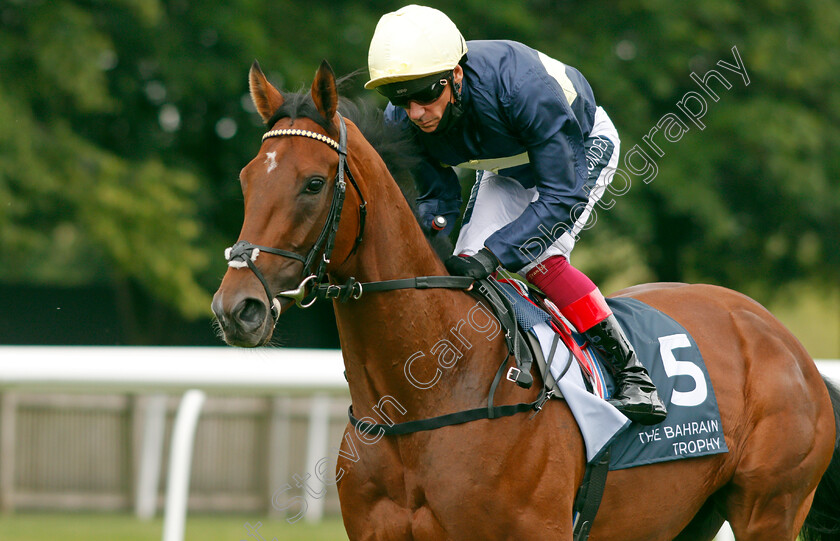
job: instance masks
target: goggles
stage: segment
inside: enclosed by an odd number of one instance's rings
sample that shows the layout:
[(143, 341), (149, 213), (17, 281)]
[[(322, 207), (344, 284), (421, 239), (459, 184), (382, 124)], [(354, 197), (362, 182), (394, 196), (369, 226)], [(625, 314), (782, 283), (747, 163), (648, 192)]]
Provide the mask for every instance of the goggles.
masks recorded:
[(415, 80), (398, 82), (385, 85), (378, 87), (377, 90), (389, 100), (395, 107), (408, 107), (409, 102), (415, 102), (421, 105), (428, 105), (438, 100), (444, 91), (451, 77), (451, 72), (436, 74)]

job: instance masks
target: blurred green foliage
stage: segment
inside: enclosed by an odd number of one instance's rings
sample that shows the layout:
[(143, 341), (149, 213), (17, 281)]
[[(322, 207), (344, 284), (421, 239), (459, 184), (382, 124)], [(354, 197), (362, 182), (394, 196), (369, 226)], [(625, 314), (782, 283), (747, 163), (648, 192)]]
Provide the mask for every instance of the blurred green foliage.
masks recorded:
[[(390, 1), (188, 0), (3, 0), (0, 4), (0, 268), (0, 281), (48, 284), (129, 283), (133, 291), (167, 303), (189, 317), (209, 316), (209, 298), (225, 270), (221, 249), (235, 241), (243, 217), (238, 172), (256, 153), (262, 128), (247, 95), (247, 68), (257, 58), (275, 85), (294, 90), (309, 82), (321, 58), (327, 58), (339, 75), (365, 67), (370, 36), (380, 15), (404, 4)], [(836, 281), (840, 267), (840, 94), (835, 89), (840, 71), (840, 4), (832, 0), (805, 0), (801, 2), (712, 0), (678, 3), (655, 0), (608, 2), (466, 0), (432, 2), (454, 20), (468, 39), (516, 39), (582, 70), (619, 129), (625, 155), (637, 144), (656, 162), (657, 174), (649, 183), (631, 175), (632, 185), (612, 209), (598, 211), (599, 226), (587, 232), (578, 261), (598, 282), (625, 272), (628, 265), (642, 270), (632, 275), (657, 280), (707, 281), (769, 297), (782, 283)], [(677, 143), (656, 139), (665, 155), (656, 156), (642, 139), (690, 91), (700, 91), (690, 74), (703, 77), (709, 69), (718, 69), (732, 85), (729, 89), (711, 81), (720, 101), (708, 99), (703, 131), (686, 119), (689, 130)], [(720, 60), (732, 63), (736, 46), (751, 82), (715, 64)], [(343, 91), (383, 104), (378, 96), (363, 91), (364, 72)]]

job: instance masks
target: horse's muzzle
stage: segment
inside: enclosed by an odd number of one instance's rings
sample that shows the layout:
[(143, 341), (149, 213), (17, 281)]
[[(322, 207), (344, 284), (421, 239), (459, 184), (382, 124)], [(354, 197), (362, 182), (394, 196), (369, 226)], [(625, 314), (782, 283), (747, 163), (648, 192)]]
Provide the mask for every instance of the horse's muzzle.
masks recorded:
[(255, 347), (263, 345), (270, 339), (273, 329), (274, 320), (264, 299), (253, 297), (234, 299), (229, 303), (225, 302), (223, 295), (217, 292), (213, 299), (211, 306), (226, 341), (229, 345), (241, 347)]

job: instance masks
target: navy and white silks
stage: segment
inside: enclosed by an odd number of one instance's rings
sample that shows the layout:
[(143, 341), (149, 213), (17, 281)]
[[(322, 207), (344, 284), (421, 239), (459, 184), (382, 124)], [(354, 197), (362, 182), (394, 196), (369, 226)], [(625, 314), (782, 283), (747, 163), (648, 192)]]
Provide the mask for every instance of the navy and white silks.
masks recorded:
[(552, 255), (568, 255), (580, 230), (584, 228), (593, 207), (613, 177), (618, 160), (620, 141), (616, 130), (605, 111), (596, 105), (590, 86), (579, 71), (522, 44), (511, 41), (470, 41), (461, 90), (465, 114), (444, 134), (426, 134), (412, 124), (404, 109), (388, 105), (385, 114), (386, 120), (412, 132), (425, 150), (425, 158), (416, 171), (419, 191), (417, 205), (424, 223), (430, 223), (434, 216), (443, 215), (453, 226), (461, 205), (460, 186), (452, 166), (475, 169), (479, 172), (468, 203), (455, 252), (471, 255), (486, 245), (509, 270), (525, 272)]

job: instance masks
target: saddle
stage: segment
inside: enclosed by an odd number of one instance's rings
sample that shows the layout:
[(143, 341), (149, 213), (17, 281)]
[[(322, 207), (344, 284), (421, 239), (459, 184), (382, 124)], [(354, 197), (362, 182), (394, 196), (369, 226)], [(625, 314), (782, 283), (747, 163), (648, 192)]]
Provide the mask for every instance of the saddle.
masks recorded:
[[(569, 327), (556, 309), (541, 292), (512, 277), (505, 276), (498, 279), (489, 279), (480, 283), (478, 291), (492, 306), (500, 323), (504, 329), (509, 350), (515, 355), (516, 365), (508, 370), (507, 379), (523, 387), (530, 387), (534, 379), (529, 375), (533, 362), (537, 364), (547, 398), (564, 398), (558, 382), (562, 381), (573, 362), (577, 361), (585, 373), (592, 374), (583, 351), (575, 340)], [(610, 449), (608, 445), (595, 459), (587, 463), (584, 479), (575, 497), (574, 507), (573, 540), (578, 541), (586, 540), (600, 505), (604, 490), (610, 462)], [(543, 352), (543, 346), (533, 329), (541, 323), (548, 324), (554, 332), (547, 360)], [(550, 369), (561, 339), (570, 352), (566, 358), (564, 367), (555, 373)], [(587, 390), (593, 391), (591, 383)]]
[[(557, 383), (569, 369), (573, 360), (577, 361), (586, 377), (584, 381), (589, 391), (593, 393), (598, 386), (592, 368), (594, 359), (586, 351), (587, 347), (579, 344), (569, 326), (557, 309), (540, 290), (510, 275), (502, 275), (479, 283), (478, 294), (490, 303), (505, 333), (509, 348), (516, 359), (516, 366), (509, 369), (506, 378), (525, 388), (530, 387), (533, 379), (530, 375), (531, 366), (536, 363), (541, 378), (551, 398), (563, 399), (563, 394)], [(540, 341), (532, 330), (539, 323), (546, 323), (554, 333), (547, 359)], [(552, 375), (550, 369), (561, 340), (571, 353), (558, 375)]]
[[(601, 368), (594, 352), (578, 343), (562, 317), (542, 295), (511, 276), (502, 275), (499, 279), (478, 280), (469, 291), (493, 311), (504, 332), (507, 349), (490, 387), (485, 406), (424, 419), (392, 424), (371, 424), (356, 418), (350, 406), (349, 414), (351, 425), (365, 432), (376, 431), (390, 437), (485, 419), (493, 419), (531, 411), (531, 417), (541, 411), (550, 398), (562, 396), (574, 416), (583, 437), (587, 463), (584, 481), (575, 500), (574, 540), (585, 540), (597, 511), (608, 471), (667, 461), (727, 452), (718, 409), (709, 377), (698, 348), (686, 329), (667, 315), (633, 298), (606, 299), (662, 396), (678, 399), (681, 407), (669, 409), (668, 418), (658, 427), (649, 427), (632, 423), (606, 401), (611, 382)], [(527, 388), (533, 385), (532, 367), (536, 363), (543, 381), (535, 401), (515, 404), (494, 405), (494, 395), (503, 378)], [(455, 287), (456, 277), (427, 277), (376, 283), (365, 286), (365, 291), (412, 287)]]

